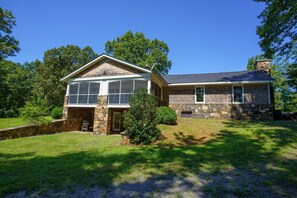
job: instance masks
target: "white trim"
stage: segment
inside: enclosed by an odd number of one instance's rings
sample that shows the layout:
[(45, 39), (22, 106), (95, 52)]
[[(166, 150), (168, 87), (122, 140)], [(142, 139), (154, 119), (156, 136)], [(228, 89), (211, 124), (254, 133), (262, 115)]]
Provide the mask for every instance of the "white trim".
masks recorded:
[(153, 73), (149, 70), (136, 65), (120, 60), (105, 54), (101, 54), (101, 55), (92, 61), (86, 64), (73, 72), (59, 80), (62, 81), (66, 80), (76, 75), (85, 70), (91, 66), (95, 63), (98, 62), (104, 58), (107, 58), (123, 64), (125, 65), (141, 71), (143, 71), (147, 73)]
[(89, 104), (91, 105), (85, 104), (69, 104), (66, 106), (71, 107), (95, 107), (98, 105), (96, 104)]
[[(205, 102), (205, 86), (195, 86), (195, 103), (198, 104), (204, 104)], [(197, 102), (197, 97), (196, 88), (199, 88), (197, 87), (202, 87), (203, 89), (203, 102)]]
[(146, 81), (148, 82), (147, 85), (147, 89), (148, 93), (151, 93), (151, 80)]
[(114, 76), (95, 77), (79, 78), (70, 79), (69, 81), (71, 82), (84, 81), (100, 81), (105, 80), (118, 79), (135, 78), (146, 78), (150, 76), (151, 75), (147, 74), (143, 73), (143, 74), (124, 75)]
[[(237, 85), (232, 85), (232, 104), (244, 104), (244, 94), (245, 96), (244, 91), (244, 85), (243, 84), (239, 85), (241, 84)], [(241, 86), (242, 88), (242, 102), (234, 102), (234, 86)]]
[(70, 85), (71, 84), (67, 83), (66, 94), (66, 96), (69, 96), (69, 90), (70, 86), (69, 88)]
[(107, 107), (110, 108), (128, 108), (131, 106), (128, 104), (108, 104)]
[(265, 83), (274, 82), (272, 81), (236, 81), (232, 82), (213, 82), (197, 83), (178, 83), (168, 84), (168, 86), (178, 86), (193, 85), (206, 85), (221, 84), (254, 84)]
[(270, 91), (270, 84), (268, 82), (268, 95), (267, 93), (268, 97), (268, 104), (271, 104)]

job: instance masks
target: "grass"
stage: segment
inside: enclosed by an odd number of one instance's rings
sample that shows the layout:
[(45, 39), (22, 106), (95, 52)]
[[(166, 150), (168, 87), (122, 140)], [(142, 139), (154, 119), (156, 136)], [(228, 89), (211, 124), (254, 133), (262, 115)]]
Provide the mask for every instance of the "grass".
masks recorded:
[[(35, 195), (43, 195), (53, 191), (63, 191), (70, 192), (75, 191), (76, 187), (87, 189), (97, 186), (108, 187), (114, 185), (141, 180), (143, 183), (136, 182), (138, 186), (150, 182), (151, 186), (158, 185), (154, 178), (165, 178), (169, 175), (185, 178), (198, 175), (200, 179), (189, 184), (189, 179), (187, 185), (201, 188), (203, 192), (210, 196), (220, 196), (222, 192), (230, 195), (242, 197), (249, 196), (259, 196), (261, 192), (268, 196), (267, 192), (274, 193), (279, 196), (292, 196), (292, 192), (296, 192), (297, 184), (297, 122), (289, 121), (245, 122), (238, 121), (179, 119), (176, 126), (159, 125), (165, 139), (151, 146), (128, 146), (120, 145), (120, 136), (94, 136), (87, 133), (76, 132), (30, 137), (10, 140), (0, 141), (0, 196), (22, 191), (31, 192)], [(166, 192), (166, 185), (154, 193)], [(180, 196), (179, 192), (175, 195)]]
[[(2, 129), (14, 127), (23, 126), (28, 125), (28, 123), (26, 123), (23, 119), (18, 117), (19, 118), (0, 118), (0, 129)], [(46, 116), (45, 118), (49, 120), (52, 120), (51, 116)]]

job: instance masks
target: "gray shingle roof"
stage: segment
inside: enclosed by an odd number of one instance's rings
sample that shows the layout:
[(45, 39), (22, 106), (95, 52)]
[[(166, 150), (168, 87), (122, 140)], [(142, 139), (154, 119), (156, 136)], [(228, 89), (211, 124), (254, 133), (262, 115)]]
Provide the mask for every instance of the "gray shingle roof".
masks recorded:
[(199, 83), (220, 82), (230, 82), (251, 81), (273, 81), (274, 79), (264, 72), (260, 71), (239, 71), (237, 72), (229, 72), (215, 73), (195, 74), (191, 74), (171, 75), (167, 75), (163, 76), (166, 81), (170, 84), (181, 83)]

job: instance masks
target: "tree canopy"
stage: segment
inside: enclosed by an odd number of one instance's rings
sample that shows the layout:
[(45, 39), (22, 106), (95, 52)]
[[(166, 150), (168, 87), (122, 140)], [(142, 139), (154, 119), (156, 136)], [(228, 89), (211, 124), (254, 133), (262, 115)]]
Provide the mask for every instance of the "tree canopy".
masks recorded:
[(167, 44), (163, 41), (156, 39), (151, 40), (145, 37), (143, 33), (137, 31), (134, 35), (131, 31), (127, 31), (123, 36), (119, 37), (111, 41), (107, 41), (105, 44), (105, 49), (106, 53), (120, 59), (140, 66), (145, 68), (152, 69), (156, 72), (162, 74), (167, 74), (171, 68), (172, 62), (168, 58), (169, 49)]
[(43, 62), (37, 60), (35, 63), (36, 72), (34, 85), (33, 92), (35, 96), (43, 98), (48, 106), (62, 106), (64, 97), (66, 90), (66, 84), (60, 81), (60, 79), (77, 69), (81, 66), (89, 62), (97, 57), (97, 54), (88, 46), (82, 49), (80, 47), (73, 45), (68, 45), (48, 50), (44, 53)]
[(17, 25), (16, 24), (15, 17), (13, 16), (11, 11), (7, 10), (3, 10), (0, 6), (0, 61), (8, 57), (9, 56), (14, 56), (18, 51), (19, 53), (20, 48), (18, 47), (19, 43), (12, 35), (11, 37), (13, 26)]
[(259, 44), (261, 48), (265, 53), (266, 58), (272, 58), (274, 54), (289, 56), (292, 52), (293, 48), (296, 47), (297, 35), (297, 0), (254, 0), (257, 2), (264, 2), (266, 6), (262, 13), (258, 16), (261, 20), (261, 25), (257, 27), (257, 33), (261, 40)]
[(24, 63), (23, 65), (12, 62), (3, 59), (0, 63), (0, 97), (0, 117), (14, 117), (18, 115), (19, 109), (24, 105), (26, 100), (28, 100), (31, 94), (32, 87), (34, 79), (34, 65), (31, 63)]

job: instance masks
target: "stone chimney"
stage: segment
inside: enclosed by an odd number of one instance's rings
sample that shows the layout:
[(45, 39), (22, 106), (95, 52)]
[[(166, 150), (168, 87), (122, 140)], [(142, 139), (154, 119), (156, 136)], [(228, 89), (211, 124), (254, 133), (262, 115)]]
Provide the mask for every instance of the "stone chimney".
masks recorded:
[(259, 71), (263, 71), (268, 74), (270, 75), (271, 74), (270, 65), (271, 60), (269, 59), (264, 59), (260, 60), (257, 60), (256, 63), (256, 70)]

